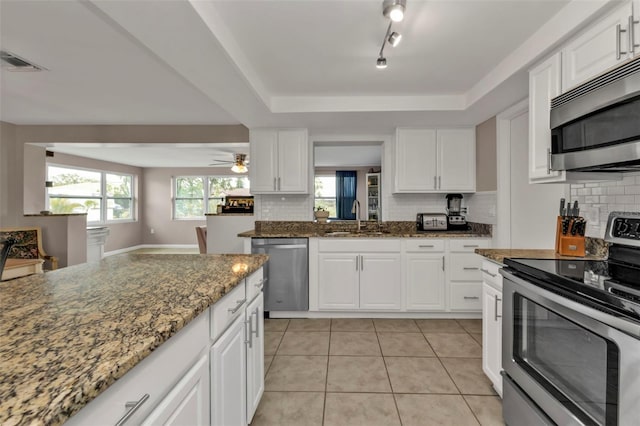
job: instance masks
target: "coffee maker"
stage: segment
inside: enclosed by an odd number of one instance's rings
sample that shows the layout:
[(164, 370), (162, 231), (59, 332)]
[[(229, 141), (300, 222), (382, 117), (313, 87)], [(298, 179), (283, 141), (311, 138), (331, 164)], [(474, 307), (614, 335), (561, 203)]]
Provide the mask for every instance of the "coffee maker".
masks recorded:
[(461, 204), (463, 198), (462, 194), (446, 194), (447, 204), (447, 230), (468, 230), (469, 228), (465, 217), (462, 213), (462, 209)]

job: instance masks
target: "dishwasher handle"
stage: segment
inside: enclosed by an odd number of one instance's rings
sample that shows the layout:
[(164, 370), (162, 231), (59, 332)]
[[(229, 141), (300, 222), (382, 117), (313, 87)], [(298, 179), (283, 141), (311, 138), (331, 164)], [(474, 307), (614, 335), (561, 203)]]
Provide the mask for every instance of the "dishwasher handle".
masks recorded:
[(285, 249), (298, 249), (302, 248), (306, 249), (308, 245), (304, 244), (264, 244), (260, 245), (256, 244), (252, 244), (252, 248), (264, 248)]

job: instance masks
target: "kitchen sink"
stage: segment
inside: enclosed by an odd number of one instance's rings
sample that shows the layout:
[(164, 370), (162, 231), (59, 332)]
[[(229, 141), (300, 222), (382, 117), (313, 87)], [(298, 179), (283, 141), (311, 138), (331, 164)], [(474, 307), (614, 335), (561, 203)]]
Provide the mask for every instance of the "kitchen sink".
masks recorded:
[(337, 231), (333, 232), (328, 232), (323, 235), (329, 236), (333, 236), (348, 235), (354, 234), (356, 233), (345, 231)]
[(365, 236), (370, 235), (379, 235), (386, 234), (383, 232), (375, 231), (362, 231), (358, 232), (354, 231), (335, 231), (333, 232), (328, 232), (323, 235), (328, 236), (345, 236), (350, 235), (348, 236), (355, 235)]

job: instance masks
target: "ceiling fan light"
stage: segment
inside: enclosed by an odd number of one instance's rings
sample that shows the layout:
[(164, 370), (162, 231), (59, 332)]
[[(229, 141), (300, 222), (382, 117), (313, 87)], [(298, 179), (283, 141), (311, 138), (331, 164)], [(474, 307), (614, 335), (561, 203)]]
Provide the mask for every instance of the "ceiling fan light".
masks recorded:
[(376, 67), (379, 69), (384, 69), (387, 67), (387, 63), (386, 58), (382, 57), (379, 57), (377, 60)]
[(245, 173), (248, 171), (247, 167), (243, 164), (234, 164), (231, 168), (232, 171), (236, 173)]
[(389, 44), (391, 44), (391, 46), (395, 47), (399, 44), (402, 39), (402, 35), (396, 32), (393, 32), (389, 35), (388, 40)]
[(398, 22), (402, 21), (404, 17), (404, 13), (406, 6), (406, 0), (384, 0), (383, 5), (383, 15), (390, 19), (394, 22)]

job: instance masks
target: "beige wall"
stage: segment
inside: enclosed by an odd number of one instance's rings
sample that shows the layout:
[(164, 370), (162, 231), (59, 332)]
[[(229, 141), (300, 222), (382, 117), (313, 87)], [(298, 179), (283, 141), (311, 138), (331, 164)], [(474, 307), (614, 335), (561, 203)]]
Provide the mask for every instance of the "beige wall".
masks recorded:
[(480, 124), (476, 128), (476, 192), (487, 191), (493, 191), (497, 190), (497, 140), (496, 117), (493, 117), (488, 120)]
[[(240, 176), (231, 172), (229, 168), (213, 168), (144, 168), (143, 173), (143, 188), (141, 209), (143, 213), (142, 234), (142, 244), (190, 244), (197, 245), (195, 226), (206, 226), (206, 220), (173, 220), (172, 187), (172, 177), (177, 176)], [(151, 229), (155, 230), (153, 235)]]
[[(14, 219), (15, 213), (13, 207), (18, 196), (16, 179), (11, 177), (17, 172), (15, 165), (16, 161), (16, 126), (12, 124), (0, 121), (0, 226), (10, 226), (15, 224)], [(18, 194), (22, 194), (21, 190)]]

